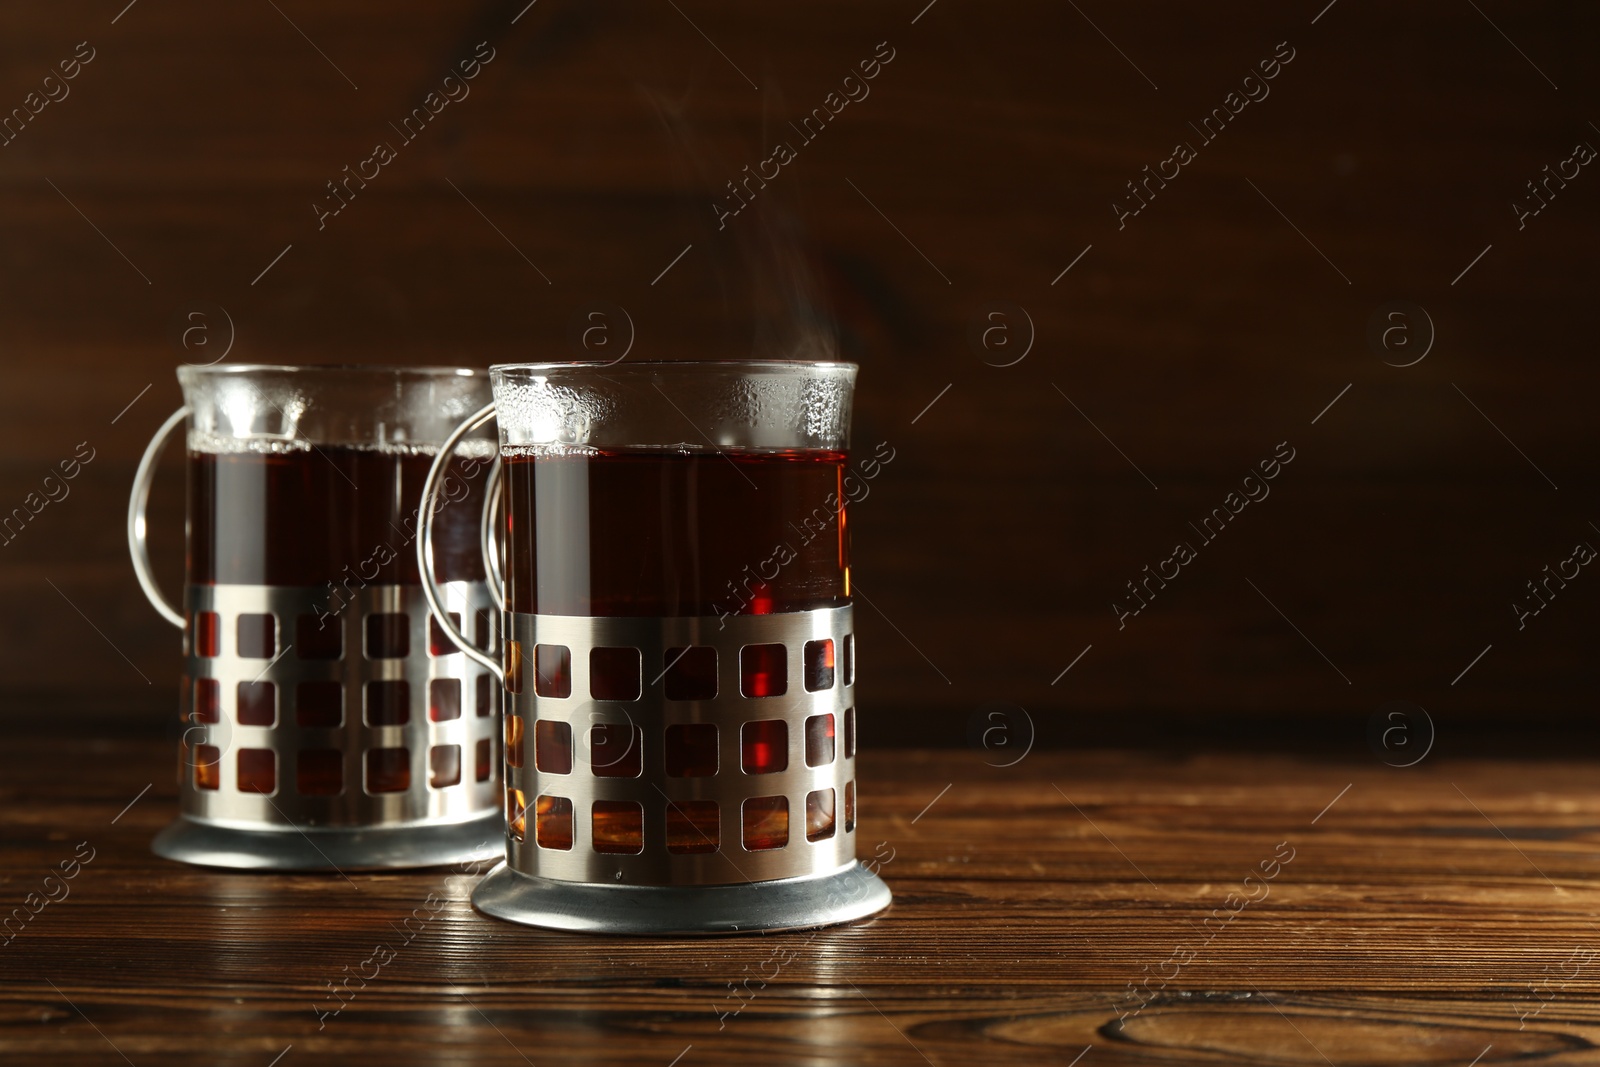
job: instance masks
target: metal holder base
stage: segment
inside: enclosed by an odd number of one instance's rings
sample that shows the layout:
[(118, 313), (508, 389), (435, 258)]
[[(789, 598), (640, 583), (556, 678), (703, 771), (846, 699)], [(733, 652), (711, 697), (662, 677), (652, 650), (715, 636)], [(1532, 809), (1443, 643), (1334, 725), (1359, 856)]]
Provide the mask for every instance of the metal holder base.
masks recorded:
[(458, 823), (356, 829), (260, 830), (223, 826), (180, 816), (154, 837), (151, 848), (156, 855), (181, 862), (221, 868), (289, 871), (315, 871), (416, 868), (501, 859), (504, 853), (504, 817), (498, 810)]
[(472, 895), (472, 904), (484, 914), (522, 924), (576, 932), (626, 935), (709, 934), (757, 933), (828, 926), (867, 917), (887, 907), (891, 900), (890, 888), (874, 873), (855, 861), (834, 873), (810, 877), (717, 886), (642, 886), (577, 884), (534, 877), (500, 864), (479, 883)]

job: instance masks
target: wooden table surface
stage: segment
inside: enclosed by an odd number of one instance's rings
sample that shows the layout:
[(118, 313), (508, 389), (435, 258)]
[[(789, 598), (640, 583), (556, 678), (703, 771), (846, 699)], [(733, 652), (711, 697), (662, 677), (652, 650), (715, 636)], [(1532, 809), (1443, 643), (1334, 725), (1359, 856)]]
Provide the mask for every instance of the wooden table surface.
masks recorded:
[[(639, 1064), (1216, 1064), (1494, 1064), (1525, 1057), (1549, 1064), (1594, 1063), (1600, 1037), (1597, 819), (1593, 766), (1584, 762), (1430, 759), (1410, 769), (1273, 754), (1033, 753), (1012, 768), (988, 768), (981, 752), (874, 751), (862, 754), (861, 854), (880, 857), (896, 903), (875, 920), (818, 932), (696, 940), (597, 938), (520, 928), (477, 915), (466, 902), (473, 878), (445, 871), (320, 876), (217, 873), (154, 859), (147, 842), (175, 810), (166, 743), (87, 740), (23, 735), (0, 752), (0, 899), (8, 913), (65, 861), (77, 874), (0, 951), (0, 1062), (67, 1064)], [(336, 1016), (329, 985), (361, 970), (379, 944), (394, 954)], [(449, 902), (407, 940), (398, 925), (433, 893)]]

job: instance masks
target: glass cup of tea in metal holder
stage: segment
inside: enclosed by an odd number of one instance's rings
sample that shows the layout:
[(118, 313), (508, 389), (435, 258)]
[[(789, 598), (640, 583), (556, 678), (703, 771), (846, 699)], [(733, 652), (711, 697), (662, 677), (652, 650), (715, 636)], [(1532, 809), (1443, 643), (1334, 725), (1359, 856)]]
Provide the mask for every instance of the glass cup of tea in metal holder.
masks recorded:
[[(480, 881), (472, 902), (488, 915), (535, 926), (604, 933), (731, 933), (814, 927), (870, 916), (890, 903), (888, 886), (856, 859), (855, 657), (843, 482), (856, 366), (848, 363), (740, 362), (503, 365), (490, 368), (495, 401), (465, 420), (440, 452), (423, 491), (425, 513), (455, 441), (497, 420), (501, 455), (485, 528), (486, 570), (507, 611), (502, 655), (484, 654), (452, 625), (443, 627), (466, 655), (504, 680), (506, 861)], [(434, 532), (424, 517), (417, 550), (426, 588)]]
[[(459, 651), (432, 622), (413, 547), (423, 482), (446, 436), (490, 396), (485, 372), (456, 368), (234, 366), (179, 368), (185, 404), (158, 429), (137, 468), (129, 504), (128, 537), (135, 574), (157, 612), (183, 632), (184, 668), (180, 692), (179, 817), (154, 839), (153, 851), (170, 859), (217, 867), (298, 870), (420, 867), (499, 857), (502, 851), (498, 678)], [(435, 528), (444, 549), (432, 595), (443, 611), (473, 627), (482, 647), (496, 647), (499, 618), (482, 571), (480, 537), (494, 444), (474, 438), (451, 463)], [(156, 464), (167, 438), (187, 420), (188, 541), (182, 606), (168, 602), (153, 578), (146, 546), (146, 509)]]

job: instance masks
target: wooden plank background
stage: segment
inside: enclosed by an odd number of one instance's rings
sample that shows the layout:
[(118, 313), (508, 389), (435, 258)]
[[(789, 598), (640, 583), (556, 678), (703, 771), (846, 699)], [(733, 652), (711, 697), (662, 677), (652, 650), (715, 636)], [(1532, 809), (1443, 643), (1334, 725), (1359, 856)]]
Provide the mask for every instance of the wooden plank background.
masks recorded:
[[(1582, 575), (1521, 632), (1510, 606), (1528, 580), (1598, 533), (1592, 441), (1594, 240), (1600, 193), (1587, 167), (1519, 231), (1512, 201), (1579, 141), (1600, 145), (1595, 95), (1596, 8), (1574, 3), (1097, 4), (608, 2), (327, 4), (99, 0), (0, 8), (0, 108), (18, 106), (85, 40), (95, 57), (0, 153), (0, 510), (10, 511), (85, 440), (94, 462), (0, 553), (0, 695), (10, 719), (28, 719), (49, 700), (87, 715), (142, 716), (169, 708), (178, 642), (141, 599), (121, 547), (124, 497), (140, 448), (179, 398), (171, 369), (203, 358), (174, 344), (171, 322), (200, 301), (226, 309), (236, 333), (229, 361), (471, 363), (569, 357), (572, 316), (595, 299), (626, 307), (637, 328), (636, 358), (774, 354), (772, 323), (802, 276), (862, 370), (857, 441), (891, 441), (898, 455), (854, 516), (865, 700), (884, 736), (961, 745), (969, 714), (990, 699), (1028, 707), (1046, 744), (1108, 734), (1130, 743), (1181, 725), (1257, 738), (1317, 729), (1357, 749), (1369, 713), (1388, 699), (1422, 703), (1446, 735), (1485, 723), (1574, 727), (1593, 709), (1595, 579)], [(800, 225), (789, 251), (774, 257), (762, 221), (745, 215), (718, 232), (711, 197), (882, 43), (895, 58), (762, 195)], [(1298, 458), (1148, 609), (1119, 631), (1111, 602), (1282, 440)], [(320, 232), (311, 204), (483, 40), (495, 53), (470, 87)], [(1296, 58), (1121, 231), (1111, 203), (1283, 41)], [(1391, 368), (1367, 348), (1368, 318), (1396, 298), (1425, 306), (1438, 338), (1421, 364)], [(968, 331), (992, 300), (1025, 307), (1038, 336), (1017, 366), (986, 366)], [(170, 461), (155, 506), (159, 563), (171, 584), (180, 570), (181, 491)]]

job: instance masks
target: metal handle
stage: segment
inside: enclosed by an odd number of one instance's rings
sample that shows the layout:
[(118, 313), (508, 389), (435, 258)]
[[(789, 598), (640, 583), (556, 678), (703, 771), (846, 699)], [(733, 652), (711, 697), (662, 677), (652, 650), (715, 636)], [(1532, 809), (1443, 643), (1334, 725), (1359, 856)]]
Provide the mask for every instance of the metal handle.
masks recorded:
[(130, 495), (127, 519), (128, 544), (134, 572), (144, 593), (155, 608), (168, 622), (181, 629), (186, 625), (183, 613), (169, 602), (155, 581), (148, 554), (146, 512), (156, 464), (173, 430), (189, 416), (191, 410), (185, 405), (172, 414), (155, 433), (144, 452), (136, 471)]
[(503, 613), (506, 609), (503, 574), (502, 553), (504, 546), (499, 534), (498, 523), (501, 509), (500, 482), (503, 473), (501, 459), (497, 453), (486, 481), (486, 493), (480, 525), (480, 549), (485, 565), (487, 586), (495, 604)]
[(491, 402), (472, 415), (452, 432), (442, 445), (430, 468), (422, 489), (417, 542), (418, 562), (423, 591), (433, 616), (452, 643), (470, 659), (491, 671), (504, 684), (504, 669), (500, 662), (471, 644), (445, 608), (433, 571), (433, 518), (439, 509), (435, 503), (442, 472), (460, 441), (468, 434), (481, 428), (495, 418), (495, 404)]

